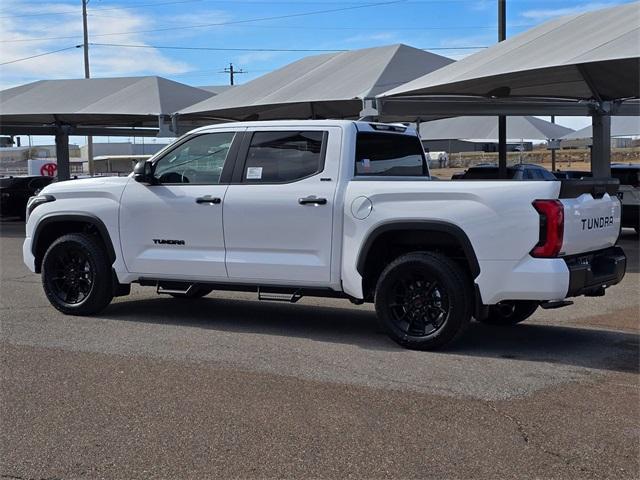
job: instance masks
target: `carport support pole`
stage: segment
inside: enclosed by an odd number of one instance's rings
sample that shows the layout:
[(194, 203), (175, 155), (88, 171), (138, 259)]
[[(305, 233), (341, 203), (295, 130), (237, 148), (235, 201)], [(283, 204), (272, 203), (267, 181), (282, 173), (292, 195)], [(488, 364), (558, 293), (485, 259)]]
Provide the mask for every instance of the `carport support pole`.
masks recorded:
[[(551, 169), (552, 171), (556, 171), (556, 151), (557, 150), (553, 149), (551, 151)], [(551, 123), (555, 124), (555, 115), (552, 115), (551, 118)]]
[[(499, 178), (503, 179), (507, 178), (507, 124), (505, 116), (502, 115), (498, 117), (498, 172)], [(501, 42), (506, 39), (506, 0), (498, 0), (498, 41)]]
[(593, 177), (598, 178), (611, 177), (610, 159), (611, 155), (611, 116), (600, 113), (594, 113), (592, 117), (593, 144), (591, 154), (591, 168)]
[(498, 158), (499, 178), (503, 179), (507, 178), (507, 151), (506, 128), (506, 116), (498, 116)]
[(57, 170), (57, 176), (59, 181), (70, 179), (70, 170), (69, 147), (69, 137), (68, 130), (63, 127), (57, 127), (55, 137), (56, 148)]

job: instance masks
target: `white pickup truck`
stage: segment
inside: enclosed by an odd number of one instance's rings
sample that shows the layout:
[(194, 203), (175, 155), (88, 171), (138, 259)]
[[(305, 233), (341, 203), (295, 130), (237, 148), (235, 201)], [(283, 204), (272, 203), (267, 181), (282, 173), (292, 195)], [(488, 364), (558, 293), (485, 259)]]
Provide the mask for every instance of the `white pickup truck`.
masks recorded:
[(100, 178), (54, 183), (29, 200), (23, 257), (31, 272), (42, 273), (44, 291), (54, 307), (67, 314), (86, 315), (102, 311), (114, 297), (129, 294), (131, 282), (156, 287), (158, 292), (189, 300), (215, 290), (255, 291), (262, 300), (296, 301), (305, 295), (347, 298), (355, 303), (374, 302), (378, 318), (389, 336), (403, 346), (419, 349), (435, 349), (453, 340), (473, 317), (482, 322), (510, 325), (523, 321), (539, 307), (550, 308), (568, 305), (566, 298), (581, 295), (598, 296), (622, 279), (626, 265), (625, 254), (615, 245), (619, 235), (621, 211), (616, 180), (508, 181), (432, 181), (416, 131), (396, 125), (330, 120), (324, 121), (283, 121), (222, 124), (193, 130), (148, 160), (140, 162), (128, 178)]

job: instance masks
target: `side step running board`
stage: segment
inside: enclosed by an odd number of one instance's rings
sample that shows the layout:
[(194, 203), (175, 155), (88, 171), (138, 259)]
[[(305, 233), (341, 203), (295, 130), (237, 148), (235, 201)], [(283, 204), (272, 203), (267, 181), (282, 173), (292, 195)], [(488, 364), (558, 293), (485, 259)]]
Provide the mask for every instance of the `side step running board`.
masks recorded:
[(193, 284), (188, 284), (185, 288), (181, 286), (177, 288), (169, 288), (162, 285), (158, 284), (156, 290), (158, 294), (182, 294), (186, 295), (191, 291), (194, 286)]
[(299, 301), (303, 296), (300, 290), (297, 290), (292, 293), (284, 292), (263, 292), (258, 286), (258, 299), (261, 301), (277, 301), (291, 303), (295, 303)]

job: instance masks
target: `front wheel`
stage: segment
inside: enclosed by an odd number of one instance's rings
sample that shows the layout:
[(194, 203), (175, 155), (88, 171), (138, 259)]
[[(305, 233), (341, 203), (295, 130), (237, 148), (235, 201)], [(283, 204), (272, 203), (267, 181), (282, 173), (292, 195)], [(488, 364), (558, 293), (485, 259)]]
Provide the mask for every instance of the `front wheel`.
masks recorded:
[(111, 301), (113, 297), (113, 290), (111, 266), (104, 248), (99, 241), (90, 235), (82, 234), (67, 234), (54, 241), (45, 253), (42, 265), (42, 283), (47, 298), (54, 307), (65, 314), (78, 315), (89, 315), (103, 310)]
[(538, 308), (540, 302), (530, 301), (505, 301), (495, 305), (490, 306), (488, 316), (480, 321), (482, 323), (501, 326), (509, 326), (518, 324), (529, 318)]
[(380, 323), (389, 336), (399, 344), (410, 349), (429, 350), (444, 346), (458, 336), (468, 324), (471, 316), (472, 296), (468, 275), (454, 262), (442, 255), (428, 252), (415, 252), (401, 256), (388, 265), (382, 273), (377, 284), (375, 298), (375, 307)]

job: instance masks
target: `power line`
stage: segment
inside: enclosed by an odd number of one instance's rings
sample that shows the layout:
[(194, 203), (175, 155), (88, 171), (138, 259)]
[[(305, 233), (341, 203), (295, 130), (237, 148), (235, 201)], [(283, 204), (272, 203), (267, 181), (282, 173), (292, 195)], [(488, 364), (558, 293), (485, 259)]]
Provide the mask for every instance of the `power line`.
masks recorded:
[[(222, 4), (230, 4), (229, 0), (173, 0), (173, 1), (137, 4), (115, 7), (95, 8), (91, 11), (106, 11), (152, 7), (189, 3), (204, 2)], [(358, 5), (360, 2), (320, 1), (301, 2), (292, 0), (286, 1), (267, 1), (267, 2), (252, 0), (233, 0), (235, 4), (256, 5), (304, 5), (323, 4)], [(70, 15), (77, 14), (77, 10), (69, 10), (67, 11), (23, 14), (15, 15), (2, 15), (0, 18), (15, 18), (45, 16)], [(407, 0), (407, 3), (420, 4), (447, 3), (471, 3), (477, 0)]]
[(73, 46), (60, 49), (39, 54), (12, 60), (6, 62), (0, 63), (0, 66), (19, 62), (35, 58), (53, 54), (65, 51), (82, 47), (82, 45), (77, 45)]
[[(92, 37), (99, 37), (161, 32), (197, 28), (203, 28), (219, 26), (234, 25), (263, 21), (276, 20), (331, 13), (343, 12), (344, 11), (390, 5), (406, 2), (408, 0), (392, 0), (390, 1), (364, 4), (355, 6), (305, 12), (249, 19), (221, 22), (202, 24), (198, 24), (143, 30), (105, 33), (92, 35)], [(67, 37), (49, 37), (50, 40), (77, 38), (77, 36), (69, 36)], [(2, 43), (8, 43), (8, 41), (3, 41)]]
[(161, 46), (138, 44), (123, 44), (101, 43), (89, 43), (94, 46), (111, 47), (139, 48), (158, 49), (186, 50), (207, 51), (227, 51), (250, 52), (343, 52), (348, 50), (340, 49), (295, 49), (273, 48), (241, 48), (219, 47), (197, 47), (175, 46)]
[[(497, 25), (483, 26), (479, 25), (463, 26), (440, 26), (418, 27), (386, 26), (372, 26), (350, 27), (328, 26), (298, 25), (293, 26), (267, 25), (253, 25), (243, 24), (236, 27), (245, 28), (267, 29), (288, 30), (324, 30), (329, 31), (333, 30), (338, 31), (361, 31), (380, 30), (384, 29), (398, 31), (413, 31), (434, 30), (439, 31), (477, 29), (496, 30)], [(82, 35), (77, 35), (73, 36), (46, 37), (38, 38), (0, 40), (0, 44), (5, 43), (17, 43), (40, 42), (49, 40), (76, 39), (81, 39)], [(509, 27), (512, 28), (523, 28), (535, 26), (535, 24), (516, 24)], [(89, 12), (89, 16), (97, 17), (97, 15), (91, 15)], [(131, 34), (137, 32), (127, 32)]]
[[(343, 49), (312, 49), (270, 48), (241, 48), (219, 47), (197, 47), (177, 46), (155, 45), (133, 44), (96, 43), (95, 43), (89, 43), (93, 46), (112, 47), (135, 48), (160, 49), (185, 50), (206, 51), (227, 51), (250, 52), (346, 52), (351, 50)], [(459, 50), (482, 49), (487, 48), (487, 46), (467, 46), (445, 47), (432, 47), (422, 48), (422, 50)]]

